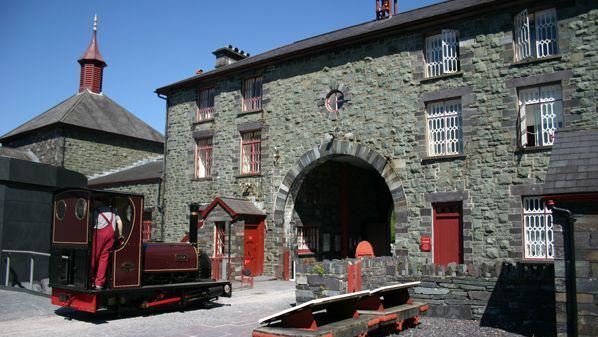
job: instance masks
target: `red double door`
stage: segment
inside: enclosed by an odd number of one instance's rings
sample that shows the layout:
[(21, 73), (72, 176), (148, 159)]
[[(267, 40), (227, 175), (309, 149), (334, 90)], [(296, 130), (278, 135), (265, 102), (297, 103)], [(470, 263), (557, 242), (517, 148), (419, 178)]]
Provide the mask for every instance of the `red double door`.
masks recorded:
[(244, 241), (244, 269), (250, 269), (252, 276), (257, 276), (263, 274), (264, 256), (264, 220), (256, 224), (245, 224)]
[(462, 217), (462, 208), (461, 203), (452, 203), (450, 204), (434, 204), (434, 263), (438, 265), (446, 265), (450, 263), (454, 263), (463, 264)]

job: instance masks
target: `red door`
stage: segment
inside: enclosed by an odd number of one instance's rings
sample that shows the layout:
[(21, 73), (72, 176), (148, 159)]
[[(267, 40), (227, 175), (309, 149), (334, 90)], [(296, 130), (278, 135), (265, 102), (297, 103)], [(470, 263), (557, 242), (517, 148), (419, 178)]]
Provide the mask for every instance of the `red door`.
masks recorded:
[(462, 243), (462, 208), (460, 203), (454, 203), (450, 204), (434, 204), (434, 263), (438, 265), (446, 265), (453, 262), (463, 264)]
[(245, 224), (244, 245), (244, 269), (250, 269), (253, 276), (261, 275), (263, 271), (264, 241), (264, 225), (262, 221), (260, 224)]

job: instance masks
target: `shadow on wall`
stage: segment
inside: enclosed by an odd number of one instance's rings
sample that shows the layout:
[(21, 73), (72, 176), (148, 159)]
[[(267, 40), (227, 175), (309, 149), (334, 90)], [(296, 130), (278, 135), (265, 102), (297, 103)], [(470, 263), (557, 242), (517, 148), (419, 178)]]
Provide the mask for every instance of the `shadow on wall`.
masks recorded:
[(528, 336), (556, 336), (556, 328), (555, 298), (554, 275), (554, 266), (550, 263), (518, 263), (514, 265), (504, 264), (481, 319), (481, 326), (493, 327)]

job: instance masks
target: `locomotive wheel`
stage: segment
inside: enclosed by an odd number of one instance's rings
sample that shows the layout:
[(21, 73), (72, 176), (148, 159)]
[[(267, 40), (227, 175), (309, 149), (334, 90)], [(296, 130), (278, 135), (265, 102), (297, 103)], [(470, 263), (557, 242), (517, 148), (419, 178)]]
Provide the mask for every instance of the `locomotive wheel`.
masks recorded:
[(205, 252), (201, 252), (198, 257), (199, 259), (199, 278), (202, 279), (210, 279), (211, 277), (211, 261), (209, 257)]

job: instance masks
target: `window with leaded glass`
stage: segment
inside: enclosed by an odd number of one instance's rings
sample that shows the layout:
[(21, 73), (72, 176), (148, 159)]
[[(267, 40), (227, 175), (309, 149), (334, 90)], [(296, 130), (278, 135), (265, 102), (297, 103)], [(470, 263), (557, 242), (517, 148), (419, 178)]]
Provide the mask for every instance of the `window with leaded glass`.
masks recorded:
[(211, 177), (212, 161), (213, 144), (213, 140), (210, 136), (209, 138), (198, 139), (196, 145), (195, 178), (204, 178)]
[(461, 106), (461, 99), (450, 99), (440, 101), (430, 102), (426, 104), (428, 156), (432, 156), (455, 155), (463, 153)]
[(521, 147), (548, 146), (553, 145), (555, 130), (563, 127), (563, 106), (561, 84), (552, 84), (546, 85), (519, 89), (518, 93), (519, 107), (518, 125), (519, 133), (519, 143)]
[(554, 245), (553, 222), (552, 212), (547, 207), (544, 201), (539, 197), (527, 197), (523, 199), (524, 244), (525, 258), (530, 259), (554, 259)]
[(241, 174), (256, 174), (260, 172), (261, 166), (261, 130), (256, 130), (252, 131), (246, 132), (241, 133), (241, 139), (240, 168)]
[(515, 61), (553, 56), (558, 54), (558, 41), (556, 8), (549, 9), (530, 13), (527, 9), (517, 14), (514, 20), (514, 43)]
[(209, 88), (207, 89), (202, 89), (198, 91), (197, 106), (198, 107), (196, 117), (196, 121), (199, 122), (212, 119), (214, 115), (215, 88)]
[(243, 88), (242, 111), (245, 112), (258, 111), (262, 109), (262, 83), (263, 81), (261, 76), (250, 78), (244, 81)]
[(446, 74), (455, 73), (459, 71), (458, 41), (458, 31), (454, 30), (442, 30), (441, 34), (430, 36), (425, 39), (425, 63), (426, 77), (434, 77)]
[(226, 249), (225, 251), (226, 243), (226, 231), (225, 222), (215, 222), (214, 243), (214, 256), (221, 256), (225, 255)]

